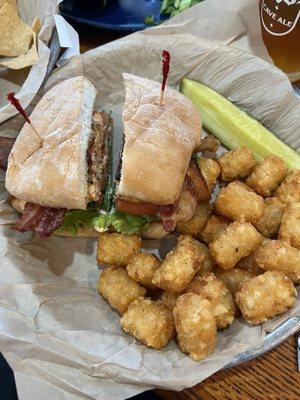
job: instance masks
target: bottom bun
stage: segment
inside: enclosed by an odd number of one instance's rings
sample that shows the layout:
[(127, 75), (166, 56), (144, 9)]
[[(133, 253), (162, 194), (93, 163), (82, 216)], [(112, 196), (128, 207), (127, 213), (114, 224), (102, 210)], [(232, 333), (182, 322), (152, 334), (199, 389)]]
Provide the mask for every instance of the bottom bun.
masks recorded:
[[(99, 233), (94, 228), (88, 227), (90, 228), (83, 227), (79, 227), (78, 231), (76, 235), (72, 235), (71, 232), (68, 231), (54, 232), (53, 235), (61, 237), (72, 237), (70, 238), (79, 237), (84, 237), (88, 238), (89, 237), (93, 238), (98, 237)], [(19, 213), (22, 213), (24, 209), (26, 204), (26, 200), (21, 200), (11, 195), (10, 199), (10, 203), (13, 208)]]

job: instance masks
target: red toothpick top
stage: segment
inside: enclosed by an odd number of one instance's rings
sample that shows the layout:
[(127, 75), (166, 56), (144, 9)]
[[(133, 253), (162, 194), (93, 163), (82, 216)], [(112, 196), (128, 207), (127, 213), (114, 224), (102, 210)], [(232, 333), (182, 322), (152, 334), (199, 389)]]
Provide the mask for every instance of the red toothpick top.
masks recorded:
[(19, 101), (15, 96), (15, 94), (16, 93), (12, 92), (7, 95), (7, 98), (11, 104), (15, 107), (28, 123), (32, 123), (31, 122), (27, 114), (21, 105)]
[(163, 49), (162, 56), (162, 72), (163, 78), (161, 87), (161, 91), (159, 104), (161, 107), (162, 103), (163, 97), (166, 84), (170, 68), (170, 54), (168, 51), (164, 50)]
[(16, 93), (12, 92), (7, 95), (7, 98), (9, 101), (18, 111), (31, 126), (33, 130), (40, 140), (42, 140), (38, 132), (32, 123), (29, 117), (22, 106), (21, 105), (19, 101), (15, 96), (15, 94)]

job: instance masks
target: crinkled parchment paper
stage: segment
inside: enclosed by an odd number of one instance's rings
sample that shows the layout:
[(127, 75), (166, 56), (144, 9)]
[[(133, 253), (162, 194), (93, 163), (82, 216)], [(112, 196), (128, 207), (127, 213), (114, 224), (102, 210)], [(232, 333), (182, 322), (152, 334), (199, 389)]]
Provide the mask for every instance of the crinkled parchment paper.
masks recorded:
[[(215, 353), (200, 363), (194, 362), (179, 351), (173, 341), (162, 351), (150, 350), (123, 333), (119, 325), (119, 317), (97, 293), (96, 284), (99, 274), (95, 259), (96, 241), (89, 239), (75, 239), (51, 238), (43, 241), (13, 232), (6, 225), (1, 225), (0, 236), (0, 347), (15, 371), (20, 400), (38, 398), (43, 400), (78, 399), (122, 399), (153, 387), (161, 387), (177, 390), (194, 385), (229, 363), (240, 352), (261, 345), (266, 327), (250, 327), (238, 320), (227, 330), (219, 334), (218, 345)], [(121, 136), (120, 112), (124, 94), (121, 72), (128, 72), (159, 80), (161, 68), (160, 57), (162, 48), (168, 49), (172, 57), (169, 83), (176, 88), (184, 75), (199, 80), (213, 87), (263, 123), (297, 150), (300, 146), (300, 104), (284, 74), (267, 62), (250, 54), (256, 47), (260, 55), (265, 54), (261, 39), (251, 27), (258, 17), (252, 0), (226, 1), (226, 10), (222, 0), (208, 0), (200, 5), (162, 26), (135, 34), (73, 58), (53, 74), (48, 83), (48, 87), (69, 77), (83, 74), (91, 80), (98, 89), (97, 107), (114, 111), (116, 142)], [(2, 224), (10, 222), (17, 217), (6, 202), (7, 194), (1, 181), (0, 200), (0, 215)], [(163, 243), (149, 242), (146, 250), (154, 248), (163, 256), (172, 243), (171, 238)], [(300, 316), (300, 300), (290, 313)]]

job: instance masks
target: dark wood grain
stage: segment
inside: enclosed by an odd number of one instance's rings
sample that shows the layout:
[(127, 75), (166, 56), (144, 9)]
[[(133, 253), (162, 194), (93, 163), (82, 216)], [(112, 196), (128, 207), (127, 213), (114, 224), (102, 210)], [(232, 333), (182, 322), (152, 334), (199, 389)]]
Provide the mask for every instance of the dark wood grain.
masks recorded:
[[(300, 400), (300, 375), (297, 369), (295, 338), (292, 337), (272, 351), (254, 360), (237, 367), (224, 371), (218, 372), (195, 387), (179, 392), (160, 390), (155, 391), (165, 400)], [(122, 33), (109, 33), (88, 28), (82, 28), (77, 26), (76, 28), (79, 33), (81, 42), (81, 51), (84, 52), (121, 37)]]

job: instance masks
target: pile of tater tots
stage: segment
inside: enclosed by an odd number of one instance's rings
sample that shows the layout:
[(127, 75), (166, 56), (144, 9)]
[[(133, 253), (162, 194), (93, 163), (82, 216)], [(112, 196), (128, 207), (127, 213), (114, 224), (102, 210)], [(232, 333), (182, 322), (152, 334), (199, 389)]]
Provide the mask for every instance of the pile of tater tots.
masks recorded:
[(300, 283), (300, 170), (288, 171), (284, 163), (279, 157), (269, 156), (257, 163), (248, 147), (241, 147), (223, 154), (219, 159), (201, 157), (197, 160), (202, 174), (211, 193), (217, 191), (215, 202), (203, 202), (198, 204), (196, 214), (190, 221), (178, 223), (177, 228), (179, 235), (176, 247), (168, 253), (164, 260), (159, 260), (155, 255), (141, 252), (141, 238), (135, 235), (127, 236), (116, 233), (104, 233), (100, 235), (98, 247), (98, 263), (106, 266), (99, 278), (98, 291), (121, 316), (120, 322), (122, 329), (146, 345), (155, 349), (161, 349), (174, 339), (183, 353), (187, 353), (195, 362), (201, 360), (213, 352), (216, 346), (217, 332), (228, 328), (236, 318), (243, 318), (251, 325), (260, 324), (284, 312), (295, 303), (297, 294), (294, 285)]

